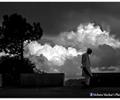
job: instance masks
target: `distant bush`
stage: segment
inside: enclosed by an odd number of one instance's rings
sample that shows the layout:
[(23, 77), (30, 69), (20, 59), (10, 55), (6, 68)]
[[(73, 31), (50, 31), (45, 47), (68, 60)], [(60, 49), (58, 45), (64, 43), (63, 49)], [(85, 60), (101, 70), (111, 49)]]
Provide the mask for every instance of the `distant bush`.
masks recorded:
[(11, 57), (5, 56), (7, 57), (2, 57), (0, 61), (0, 73), (9, 73), (7, 72), (12, 73), (32, 73), (33, 71), (34, 66), (35, 68), (34, 64), (32, 64), (29, 60), (25, 58), (22, 60), (17, 57)]

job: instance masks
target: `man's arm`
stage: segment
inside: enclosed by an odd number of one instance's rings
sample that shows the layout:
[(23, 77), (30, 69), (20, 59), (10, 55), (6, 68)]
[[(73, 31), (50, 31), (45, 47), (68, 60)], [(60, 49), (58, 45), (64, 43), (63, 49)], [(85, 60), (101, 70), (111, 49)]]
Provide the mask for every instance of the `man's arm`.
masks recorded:
[(85, 67), (83, 67), (84, 72), (91, 77), (92, 77), (92, 73), (88, 71), (89, 70)]

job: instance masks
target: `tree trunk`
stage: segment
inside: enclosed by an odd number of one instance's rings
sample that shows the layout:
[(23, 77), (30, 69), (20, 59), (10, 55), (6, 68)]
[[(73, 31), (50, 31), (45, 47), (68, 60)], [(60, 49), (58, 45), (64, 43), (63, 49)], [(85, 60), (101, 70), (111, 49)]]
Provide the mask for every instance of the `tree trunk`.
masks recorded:
[(21, 55), (20, 59), (21, 57), (21, 61), (23, 64), (23, 40), (21, 40), (21, 52), (20, 57)]

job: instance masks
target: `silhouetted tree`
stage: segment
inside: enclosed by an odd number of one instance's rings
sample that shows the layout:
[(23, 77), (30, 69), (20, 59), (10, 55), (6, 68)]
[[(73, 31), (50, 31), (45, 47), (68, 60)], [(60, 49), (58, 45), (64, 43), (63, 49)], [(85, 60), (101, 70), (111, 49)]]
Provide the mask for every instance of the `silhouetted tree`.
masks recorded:
[[(43, 33), (42, 29), (41, 28), (40, 23), (35, 23), (31, 25), (31, 24), (27, 22), (25, 18), (21, 15), (14, 13), (16, 14), (8, 15), (4, 15), (3, 18), (2, 26), (0, 26), (0, 52), (3, 51), (6, 53), (9, 53), (11, 55), (18, 55), (14, 57), (12, 57), (6, 56), (1, 58), (0, 67), (0, 73), (3, 73), (4, 78), (2, 78), (6, 80), (11, 79), (8, 81), (14, 83), (16, 84), (19, 79), (20, 72), (30, 72), (34, 71), (31, 69), (35, 66), (27, 59), (23, 58), (24, 41), (29, 40), (36, 40), (40, 39)], [(7, 72), (7, 78), (6, 76), (5, 72), (6, 74)], [(7, 81), (6, 81), (7, 84), (9, 82)]]
[(11, 16), (5, 15), (3, 16), (3, 20), (1, 29), (0, 33), (0, 37), (3, 37), (1, 38), (0, 39), (0, 47), (1, 51), (3, 50), (7, 53), (15, 55), (14, 54), (20, 55), (19, 56), (22, 60), (23, 58), (23, 48), (24, 44), (23, 44), (25, 40), (35, 40), (40, 39), (43, 33), (43, 32), (40, 26), (40, 23), (35, 23), (32, 25), (26, 21), (26, 19), (22, 16), (18, 14), (14, 13), (16, 14), (9, 15)]

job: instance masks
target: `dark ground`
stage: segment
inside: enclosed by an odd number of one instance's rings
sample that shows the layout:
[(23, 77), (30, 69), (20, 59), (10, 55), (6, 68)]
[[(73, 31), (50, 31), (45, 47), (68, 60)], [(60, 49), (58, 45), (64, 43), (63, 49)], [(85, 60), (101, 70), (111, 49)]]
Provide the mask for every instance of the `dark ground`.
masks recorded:
[[(63, 79), (63, 74), (61, 77), (61, 74), (50, 74), (40, 75), (39, 78), (37, 74), (37, 76), (32, 74), (26, 74), (24, 74), (28, 76), (26, 77), (22, 77), (24, 78), (20, 80), (26, 79), (25, 83), (21, 83), (23, 84), (18, 87), (14, 87), (16, 86), (9, 84), (10, 80), (4, 82), (7, 83), (9, 83), (5, 85), (3, 80), (3, 87), (0, 88), (0, 98), (83, 98), (87, 97), (90, 98), (99, 97), (97, 98), (104, 97), (120, 97), (120, 73), (95, 73), (97, 74), (93, 74), (93, 78), (91, 81), (91, 87), (85, 88), (80, 84), (82, 80), (67, 80), (69, 81), (65, 82), (64, 87), (62, 83)], [(34, 84), (34, 82), (33, 78), (37, 79), (38, 78), (39, 80), (40, 81), (36, 80), (36, 82), (38, 84)], [(4, 79), (8, 79), (10, 78), (6, 78)], [(42, 83), (40, 82), (42, 79)], [(30, 76), (32, 77), (28, 77), (29, 76)], [(33, 88), (32, 86), (33, 83)], [(43, 83), (44, 81), (44, 85)], [(48, 85), (49, 83), (49, 87)], [(62, 81), (59, 81), (60, 80)], [(46, 83), (48, 84), (45, 84)], [(56, 84), (53, 84), (54, 83)], [(58, 86), (55, 86), (56, 85)]]
[[(89, 97), (90, 99), (90, 97), (94, 98), (95, 96), (89, 96), (92, 94), (90, 93), (101, 95), (103, 95), (104, 94), (108, 96), (97, 96), (95, 97), (102, 97), (106, 98), (104, 97), (120, 97), (120, 88), (118, 87), (95, 87), (87, 89), (85, 89), (81, 87), (69, 87), (65, 86), (67, 87), (49, 87), (33, 88), (0, 88), (0, 97), (3, 98), (82, 98), (87, 97), (85, 98)], [(112, 95), (114, 96), (110, 96), (108, 95)]]

